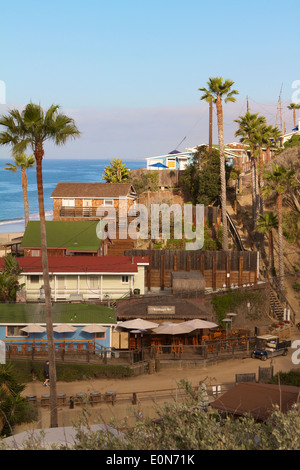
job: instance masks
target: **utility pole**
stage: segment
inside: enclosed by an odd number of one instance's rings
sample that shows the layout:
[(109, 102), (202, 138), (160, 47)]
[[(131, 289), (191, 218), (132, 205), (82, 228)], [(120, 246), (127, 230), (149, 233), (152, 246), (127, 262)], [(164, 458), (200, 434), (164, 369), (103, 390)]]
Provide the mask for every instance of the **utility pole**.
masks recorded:
[(279, 113), (280, 123), (280, 128), (282, 133), (283, 131), (282, 113), (282, 105), (281, 98), (283, 85), (282, 83), (280, 93), (278, 101), (277, 111), (276, 116), (276, 126), (277, 128), (278, 119), (278, 115)]
[(249, 112), (249, 105), (248, 94), (247, 97), (247, 112)]

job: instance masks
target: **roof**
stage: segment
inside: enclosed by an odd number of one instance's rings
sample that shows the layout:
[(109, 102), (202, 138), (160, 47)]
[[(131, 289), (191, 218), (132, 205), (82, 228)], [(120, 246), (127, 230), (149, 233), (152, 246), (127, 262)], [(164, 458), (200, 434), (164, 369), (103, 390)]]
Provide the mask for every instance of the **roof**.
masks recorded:
[[(41, 441), (41, 447), (45, 450), (53, 450), (53, 446), (63, 446), (71, 449), (79, 443), (78, 430), (74, 427), (68, 426), (66, 427), (61, 427), (37, 429), (32, 429), (2, 439), (1, 442), (5, 446), (5, 450), (25, 450), (32, 447), (32, 446)], [(100, 431), (112, 433), (116, 439), (123, 439), (123, 434), (117, 430), (106, 424), (93, 424), (88, 426), (81, 426), (81, 431), (87, 434), (91, 432), (95, 433)]]
[(162, 310), (158, 314), (151, 313), (151, 319), (159, 319), (166, 318), (169, 320), (188, 320), (196, 318), (204, 319), (210, 321), (214, 321), (214, 310), (210, 300), (204, 299), (185, 299), (176, 297), (167, 294), (163, 295), (152, 295), (146, 295), (141, 298), (136, 298), (125, 300), (120, 300), (117, 305), (117, 314), (118, 320), (123, 319), (143, 318), (149, 320), (148, 308), (149, 306), (156, 307), (175, 307), (175, 314), (170, 314), (170, 309), (167, 309), (167, 313), (164, 314)]
[[(90, 304), (84, 303), (52, 303), (52, 315), (53, 323), (87, 324), (91, 323), (110, 324), (115, 324), (116, 320), (115, 316), (114, 309), (103, 305)], [(44, 324), (46, 323), (46, 317), (45, 304), (35, 303), (1, 303), (0, 318), (0, 324), (5, 325), (13, 324), (24, 325), (33, 323)]]
[[(149, 258), (145, 257), (115, 256), (66, 256), (64, 257), (48, 257), (48, 268), (50, 274), (61, 273), (86, 273), (134, 274), (138, 272), (138, 264), (149, 264)], [(42, 257), (19, 257), (18, 260), (19, 267), (23, 270), (23, 273), (42, 273)], [(0, 257), (0, 271), (4, 263), (4, 259)]]
[[(59, 248), (66, 249), (70, 251), (92, 251), (96, 252), (100, 248), (101, 242), (97, 235), (96, 229), (99, 221), (46, 221), (47, 245), (48, 248)], [(27, 225), (20, 248), (38, 248), (41, 246), (40, 235), (40, 221), (30, 221)]]
[(73, 182), (69, 183), (63, 182), (59, 182), (50, 197), (53, 198), (69, 198), (67, 197), (76, 198), (106, 198), (125, 197), (135, 192), (134, 188), (131, 183), (83, 183)]
[(300, 392), (300, 387), (281, 385), (281, 386), (269, 384), (246, 382), (248, 383), (240, 383), (212, 403), (212, 407), (216, 409), (237, 415), (250, 414), (254, 419), (265, 420), (272, 412), (275, 405), (281, 406), (281, 411), (286, 412), (290, 409), (292, 405), (298, 401)]

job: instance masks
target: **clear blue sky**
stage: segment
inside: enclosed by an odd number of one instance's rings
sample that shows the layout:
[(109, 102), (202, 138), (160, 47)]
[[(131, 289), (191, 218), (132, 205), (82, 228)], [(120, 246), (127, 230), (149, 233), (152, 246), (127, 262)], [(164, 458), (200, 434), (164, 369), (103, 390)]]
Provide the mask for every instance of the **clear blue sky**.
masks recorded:
[[(199, 0), (112, 0), (108, 1), (96, 0), (53, 0), (49, 3), (38, 0), (0, 0), (0, 50), (1, 54), (0, 77), (6, 84), (6, 101), (8, 106), (24, 106), (28, 101), (40, 102), (44, 108), (55, 102), (75, 118), (83, 134), (77, 142), (57, 150), (49, 146), (50, 157), (75, 157), (136, 159), (166, 153), (174, 148), (186, 137), (179, 150), (207, 141), (208, 116), (206, 106), (200, 99), (198, 88), (205, 86), (210, 75), (233, 79), (240, 94), (237, 103), (224, 111), (225, 137), (233, 141), (234, 127), (231, 121), (244, 111), (247, 94), (253, 110), (262, 112), (274, 125), (278, 97), (283, 83), (282, 97), (284, 108), (284, 118), (289, 129), (292, 116), (285, 106), (291, 102), (293, 81), (300, 80), (299, 51), (299, 8), (298, 2), (271, 0), (244, 2), (234, 0), (206, 2)], [(6, 156), (7, 150), (0, 149), (0, 157)], [(0, 114), (8, 109), (0, 104)]]

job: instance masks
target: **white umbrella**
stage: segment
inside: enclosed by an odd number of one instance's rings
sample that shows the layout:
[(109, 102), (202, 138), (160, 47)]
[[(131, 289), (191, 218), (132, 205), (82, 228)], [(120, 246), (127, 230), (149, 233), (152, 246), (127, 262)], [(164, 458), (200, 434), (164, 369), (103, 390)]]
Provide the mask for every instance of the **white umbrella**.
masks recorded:
[(145, 320), (138, 318), (136, 319), (130, 320), (118, 323), (118, 326), (128, 329), (137, 329), (142, 330), (150, 329), (158, 327), (158, 324)]
[(74, 327), (70, 325), (66, 324), (61, 324), (54, 327), (53, 330), (54, 331), (58, 333), (62, 333), (75, 332), (77, 328)]
[(215, 323), (199, 319), (192, 319), (194, 320), (190, 320), (183, 323), (193, 328), (193, 330), (198, 329), (202, 329), (215, 328), (219, 326)]
[(106, 327), (100, 326), (102, 325), (94, 324), (90, 324), (92, 325), (88, 325), (82, 328), (82, 331), (90, 333), (106, 332)]
[(41, 326), (42, 325), (36, 324), (30, 324), (32, 325), (28, 325), (20, 330), (29, 333), (41, 333), (46, 331), (46, 328)]
[(183, 323), (167, 323), (162, 325), (157, 328), (153, 329), (153, 333), (158, 334), (170, 334), (172, 335), (189, 333), (189, 332), (193, 331), (193, 327), (192, 327)]

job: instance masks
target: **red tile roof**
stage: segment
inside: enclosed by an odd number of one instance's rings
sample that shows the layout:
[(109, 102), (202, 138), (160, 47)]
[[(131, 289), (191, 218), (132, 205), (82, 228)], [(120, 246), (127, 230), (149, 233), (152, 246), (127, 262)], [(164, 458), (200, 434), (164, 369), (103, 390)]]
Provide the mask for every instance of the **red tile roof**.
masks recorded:
[[(149, 257), (111, 256), (98, 257), (96, 256), (69, 256), (67, 257), (48, 257), (48, 261), (49, 273), (86, 273), (90, 272), (97, 273), (137, 273), (138, 269), (137, 264), (149, 264)], [(20, 257), (18, 258), (19, 267), (22, 268), (24, 273), (42, 273), (42, 261), (41, 257)], [(4, 264), (4, 259), (0, 257), (0, 272)]]

